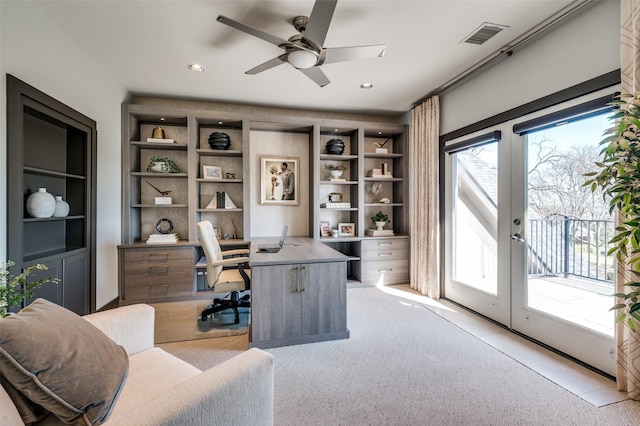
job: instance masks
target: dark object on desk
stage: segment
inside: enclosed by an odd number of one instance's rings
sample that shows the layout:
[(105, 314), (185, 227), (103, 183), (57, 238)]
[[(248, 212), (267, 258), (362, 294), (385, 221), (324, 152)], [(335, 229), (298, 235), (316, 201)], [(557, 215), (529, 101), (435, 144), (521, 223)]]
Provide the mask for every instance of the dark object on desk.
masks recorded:
[(214, 232), (212, 224), (208, 221), (203, 221), (198, 223), (200, 241), (205, 254), (208, 286), (216, 292), (230, 292), (223, 298), (214, 298), (213, 304), (202, 311), (201, 318), (203, 322), (212, 314), (232, 308), (235, 315), (235, 325), (240, 322), (238, 307), (250, 307), (250, 298), (248, 294), (240, 297), (239, 293), (250, 289), (250, 270), (248, 270), (249, 249), (237, 249), (222, 251)]
[(284, 225), (280, 241), (276, 244), (267, 244), (259, 245), (258, 248), (258, 252), (272, 253), (276, 253), (279, 252), (282, 247), (283, 247), (286, 236), (288, 230), (288, 226)]

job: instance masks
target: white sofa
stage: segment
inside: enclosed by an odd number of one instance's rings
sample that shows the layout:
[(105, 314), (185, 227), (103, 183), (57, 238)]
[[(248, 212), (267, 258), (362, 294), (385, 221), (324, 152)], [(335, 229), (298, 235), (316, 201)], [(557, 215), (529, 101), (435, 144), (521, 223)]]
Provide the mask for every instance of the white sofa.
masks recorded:
[[(104, 425), (273, 425), (274, 383), (274, 364), (272, 355), (258, 349), (251, 349), (213, 367), (204, 372), (158, 348), (154, 348), (154, 309), (147, 305), (133, 305), (89, 315), (83, 317), (124, 348), (129, 358), (129, 370), (125, 384), (110, 416)], [(0, 385), (0, 426), (23, 425), (19, 414), (5, 390)]]

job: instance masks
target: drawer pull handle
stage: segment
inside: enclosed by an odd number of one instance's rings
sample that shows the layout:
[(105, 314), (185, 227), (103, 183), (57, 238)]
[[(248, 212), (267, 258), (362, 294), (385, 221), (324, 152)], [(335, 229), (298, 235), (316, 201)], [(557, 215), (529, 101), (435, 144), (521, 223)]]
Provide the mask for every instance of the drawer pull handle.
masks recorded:
[(381, 273), (386, 272), (391, 272), (394, 270), (390, 268), (391, 269), (380, 269), (377, 271)]
[(152, 260), (164, 259), (168, 259), (169, 255), (168, 251), (164, 253), (150, 253), (149, 255), (149, 259)]
[(393, 256), (393, 253), (391, 252), (388, 252), (384, 253), (379, 253), (378, 256), (380, 257), (384, 257)]
[(394, 244), (392, 243), (389, 242), (385, 243), (378, 243), (379, 248), (380, 247), (387, 246), (391, 246)]
[(149, 266), (149, 273), (159, 274), (162, 273), (167, 273), (169, 270), (169, 265), (152, 265), (154, 266)]

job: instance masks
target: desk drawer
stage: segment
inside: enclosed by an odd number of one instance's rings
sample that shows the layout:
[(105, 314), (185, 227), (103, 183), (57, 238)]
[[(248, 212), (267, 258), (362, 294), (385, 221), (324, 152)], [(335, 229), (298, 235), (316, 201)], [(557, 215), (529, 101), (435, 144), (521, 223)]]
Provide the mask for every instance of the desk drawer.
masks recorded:
[(404, 260), (408, 259), (408, 253), (409, 253), (407, 249), (382, 249), (378, 250), (368, 251), (363, 251), (361, 254), (362, 261), (375, 261), (400, 260)]
[(381, 277), (383, 285), (408, 283), (409, 281), (408, 260), (386, 260), (388, 261), (362, 262), (362, 269), (361, 282), (368, 284), (377, 284)]
[(409, 240), (406, 238), (397, 238), (379, 239), (375, 239), (363, 238), (361, 242), (361, 250), (363, 253), (367, 251), (388, 250), (409, 250)]
[(409, 256), (409, 244), (408, 239), (377, 239), (371, 240), (367, 239), (363, 239), (361, 243), (361, 259), (364, 261), (377, 261), (406, 260)]
[(125, 276), (134, 274), (137, 275), (141, 274), (156, 277), (186, 272), (193, 274), (194, 270), (193, 258), (189, 259), (180, 259), (165, 261), (129, 262), (125, 262)]
[(150, 248), (130, 249), (124, 250), (124, 262), (164, 262), (172, 260), (185, 259), (189, 259), (190, 263), (195, 263), (194, 258), (193, 248), (189, 247), (179, 247), (174, 248)]
[(194, 284), (194, 251), (192, 247), (144, 247), (123, 250), (120, 264), (122, 268), (120, 276), (122, 281), (121, 293), (121, 299), (130, 302), (141, 302), (161, 299), (193, 296), (195, 291)]

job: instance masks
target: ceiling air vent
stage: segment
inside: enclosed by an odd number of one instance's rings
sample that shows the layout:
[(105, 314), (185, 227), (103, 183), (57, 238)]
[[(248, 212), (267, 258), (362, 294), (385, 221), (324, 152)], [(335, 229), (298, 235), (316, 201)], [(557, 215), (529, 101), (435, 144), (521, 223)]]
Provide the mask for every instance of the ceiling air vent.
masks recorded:
[(468, 36), (463, 40), (463, 42), (472, 44), (481, 45), (493, 37), (508, 26), (484, 22)]

